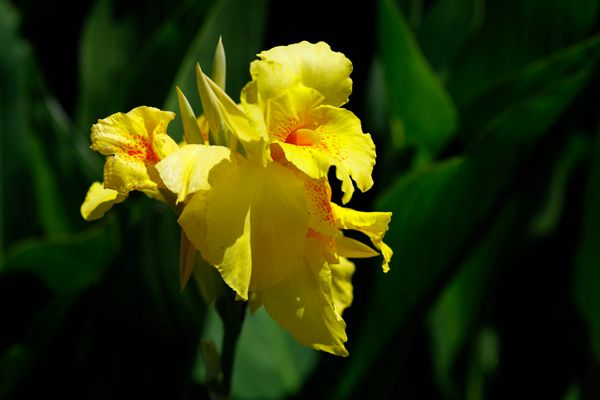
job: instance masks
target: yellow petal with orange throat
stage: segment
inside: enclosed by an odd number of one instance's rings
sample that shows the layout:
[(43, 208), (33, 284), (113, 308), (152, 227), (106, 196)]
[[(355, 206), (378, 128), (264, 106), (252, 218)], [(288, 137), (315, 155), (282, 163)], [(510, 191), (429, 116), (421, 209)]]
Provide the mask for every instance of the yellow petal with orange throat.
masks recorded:
[(277, 96), (290, 87), (298, 83), (316, 90), (323, 95), (325, 104), (337, 107), (346, 103), (352, 90), (352, 81), (349, 76), (352, 71), (352, 62), (341, 53), (332, 51), (329, 45), (323, 42), (319, 42), (315, 44), (304, 41), (293, 45), (275, 47), (257, 54), (260, 59), (252, 62), (250, 69), (253, 80), (257, 81), (259, 93), (264, 101)]
[(166, 130), (169, 123), (174, 117), (174, 113), (160, 110), (155, 108), (142, 106), (134, 109), (127, 113), (117, 113), (99, 121), (92, 128), (91, 132), (92, 148), (102, 154), (109, 156), (105, 165), (104, 186), (124, 194), (132, 190), (157, 190), (157, 176), (153, 168), (156, 163), (178, 148), (177, 144), (167, 135)]
[(123, 202), (128, 197), (125, 195), (120, 195), (117, 191), (104, 188), (102, 183), (98, 182), (94, 182), (90, 187), (82, 204), (80, 210), (82, 217), (87, 221), (91, 221), (96, 220), (104, 216), (105, 213), (115, 204)]
[(375, 163), (375, 146), (370, 135), (362, 132), (360, 120), (350, 111), (325, 105), (318, 105), (318, 94), (310, 89), (298, 86), (290, 90), (284, 95), (270, 101), (268, 108), (268, 125), (272, 146), (279, 146), (283, 152), (286, 159), (312, 178), (317, 179), (326, 177), (331, 166), (336, 166), (336, 177), (342, 181), (343, 202), (348, 203), (354, 191), (353, 179), (358, 187), (363, 192), (371, 188), (373, 182), (371, 174)]
[(92, 149), (108, 156), (116, 154), (127, 155), (133, 158), (150, 162), (156, 162), (165, 150), (162, 146), (175, 144), (174, 150), (177, 146), (175, 142), (161, 144), (161, 148), (154, 148), (154, 136), (164, 134), (170, 121), (176, 117), (174, 113), (157, 109), (152, 107), (140, 106), (127, 113), (116, 113), (106, 118), (100, 120), (93, 126), (91, 131)]

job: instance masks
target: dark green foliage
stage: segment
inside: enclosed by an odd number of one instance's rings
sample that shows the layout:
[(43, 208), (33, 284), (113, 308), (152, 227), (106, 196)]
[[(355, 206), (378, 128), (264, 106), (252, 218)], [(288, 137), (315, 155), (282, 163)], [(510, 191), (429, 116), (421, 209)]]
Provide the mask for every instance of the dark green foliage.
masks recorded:
[[(28, 1), (0, 1), (0, 385), (0, 399), (20, 399), (40, 395), (61, 398), (206, 398), (207, 369), (198, 349), (201, 336), (220, 348), (222, 329), (214, 311), (205, 307), (195, 284), (180, 292), (178, 278), (179, 229), (171, 210), (136, 193), (97, 222), (85, 224), (78, 212), (89, 183), (102, 177), (102, 158), (89, 149), (89, 128), (97, 119), (144, 104), (177, 111), (175, 86), (182, 88), (198, 115), (201, 111), (194, 84), (195, 63), (210, 73), (215, 45), (222, 35), (227, 57), (227, 90), (234, 99), (249, 77), (248, 64), (261, 49), (304, 40), (328, 42), (334, 50), (343, 52), (354, 62), (354, 90), (349, 105), (376, 140), (378, 152), (374, 189), (353, 199), (355, 209), (391, 210), (394, 214), (386, 240), (395, 251), (390, 273), (383, 274), (373, 261), (357, 261), (354, 305), (346, 312), (349, 358), (339, 359), (300, 347), (262, 311), (243, 324), (234, 366), (232, 396), (245, 399), (295, 398), (600, 399), (600, 68), (599, 0), (505, 1), (465, 0), (336, 2), (328, 9), (319, 1), (288, 4), (263, 0), (94, 1), (73, 6), (78, 20), (67, 20), (65, 10)], [(169, 131), (178, 140), (182, 129), (175, 120)]]

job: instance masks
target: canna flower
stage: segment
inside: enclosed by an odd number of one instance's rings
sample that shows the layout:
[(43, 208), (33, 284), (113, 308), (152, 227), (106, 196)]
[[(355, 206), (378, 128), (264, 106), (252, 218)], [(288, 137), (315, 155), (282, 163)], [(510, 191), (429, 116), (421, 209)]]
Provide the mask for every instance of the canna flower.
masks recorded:
[(352, 89), (352, 82), (349, 76), (352, 70), (352, 63), (341, 53), (332, 51), (326, 43), (320, 42), (316, 44), (303, 42), (292, 45), (275, 47), (258, 55), (260, 59), (252, 62), (250, 70), (253, 80), (243, 89), (242, 102), (246, 108), (256, 108), (269, 141), (273, 158), (284, 158), (313, 179), (325, 178), (331, 166), (336, 167), (336, 177), (342, 181), (343, 203), (348, 203), (354, 191), (353, 179), (359, 189), (364, 192), (373, 186), (372, 171), (375, 162), (375, 147), (370, 135), (362, 133), (361, 122), (351, 111), (341, 108), (347, 101)]
[[(374, 145), (369, 135), (363, 133), (358, 118), (349, 111), (339, 107), (346, 102), (351, 90), (351, 63), (340, 53), (333, 53), (325, 43), (314, 44), (303, 43), (261, 53), (262, 60), (253, 63), (251, 69), (253, 79), (243, 91), (241, 104), (236, 104), (220, 86), (197, 69), (198, 88), (211, 134), (208, 144), (197, 141), (177, 149), (156, 165), (161, 181), (185, 205), (178, 221), (185, 234), (204, 260), (215, 267), (241, 300), (249, 300), (253, 309), (261, 306), (302, 344), (338, 355), (348, 355), (344, 345), (347, 340), (342, 312), (352, 303), (352, 277), (354, 265), (348, 258), (373, 257), (383, 253), (383, 268), (387, 271), (392, 252), (382, 241), (392, 213), (364, 213), (332, 204), (327, 174), (329, 168), (334, 165), (344, 193), (343, 202), (348, 202), (353, 191), (352, 179), (363, 192), (373, 185), (371, 174), (375, 159)], [(180, 107), (187, 137), (197, 130), (196, 118), (181, 92)], [(343, 235), (348, 228), (364, 232), (371, 240), (373, 248)]]
[[(202, 279), (217, 273), (242, 301), (249, 301), (252, 309), (264, 306), (268, 313), (301, 344), (341, 356), (347, 356), (345, 325), (342, 315), (353, 299), (352, 276), (356, 267), (349, 259), (382, 256), (383, 271), (388, 271), (392, 251), (383, 241), (392, 214), (385, 212), (361, 212), (332, 203), (328, 169), (335, 167), (337, 177), (341, 182), (343, 205), (350, 201), (355, 185), (364, 192), (374, 184), (371, 175), (375, 160), (375, 147), (369, 134), (363, 133), (360, 120), (351, 112), (343, 108), (352, 90), (352, 64), (343, 54), (332, 51), (327, 44), (304, 42), (263, 51), (250, 67), (252, 79), (242, 91), (239, 105), (225, 93), (225, 54), (219, 41), (211, 80), (197, 67), (197, 85), (205, 114), (197, 118), (182, 91), (177, 89), (185, 142), (179, 147), (165, 132), (175, 114), (149, 107), (138, 107), (125, 114), (117, 113), (99, 121), (92, 128), (92, 148), (106, 156), (103, 182), (93, 182), (81, 207), (82, 216), (87, 220), (101, 218), (112, 205), (124, 201), (132, 190), (141, 191), (151, 197), (176, 205), (182, 230), (180, 272), (182, 288), (194, 272)], [(368, 245), (344, 235), (346, 230), (356, 230), (366, 235), (372, 242)], [(201, 291), (217, 296), (206, 279)]]
[(163, 199), (159, 189), (164, 188), (155, 167), (159, 161), (179, 147), (168, 135), (166, 131), (168, 123), (176, 117), (174, 113), (160, 110), (152, 107), (140, 106), (127, 113), (117, 113), (99, 121), (91, 128), (91, 148), (107, 156), (104, 168), (104, 178), (103, 183), (95, 182), (91, 186), (81, 207), (81, 215), (88, 221), (100, 218), (115, 204), (125, 200), (130, 191), (136, 190), (141, 191), (152, 198)]

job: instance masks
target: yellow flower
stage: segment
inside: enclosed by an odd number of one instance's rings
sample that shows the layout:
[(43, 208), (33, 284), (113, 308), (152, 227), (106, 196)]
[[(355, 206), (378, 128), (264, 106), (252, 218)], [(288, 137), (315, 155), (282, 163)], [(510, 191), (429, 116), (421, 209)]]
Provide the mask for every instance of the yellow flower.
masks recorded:
[(242, 105), (247, 109), (258, 108), (258, 113), (271, 145), (271, 153), (274, 160), (284, 157), (307, 175), (315, 179), (326, 177), (330, 167), (336, 166), (336, 177), (342, 181), (343, 203), (348, 203), (354, 191), (353, 180), (361, 191), (366, 191), (374, 184), (371, 175), (375, 160), (375, 147), (370, 135), (362, 132), (360, 120), (351, 112), (339, 107), (347, 102), (353, 84), (349, 77), (353, 65), (343, 54), (333, 51), (323, 42), (315, 44), (302, 42), (294, 45), (277, 47), (259, 54), (260, 59), (251, 63), (252, 82), (245, 86), (242, 96)]
[(177, 144), (169, 137), (166, 131), (169, 122), (175, 117), (174, 113), (160, 110), (152, 107), (140, 106), (127, 113), (117, 113), (99, 121), (91, 128), (91, 148), (99, 152), (107, 157), (104, 168), (104, 179), (102, 184), (97, 182), (91, 186), (81, 207), (81, 213), (84, 219), (91, 220), (101, 218), (112, 205), (123, 201), (130, 191), (136, 190), (141, 191), (151, 197), (162, 199), (158, 189), (163, 187), (155, 167), (159, 161), (178, 148)]
[[(184, 206), (178, 221), (190, 241), (205, 261), (214, 266), (240, 299), (250, 301), (253, 308), (263, 305), (271, 316), (302, 344), (341, 356), (348, 354), (344, 344), (347, 340), (342, 312), (351, 304), (353, 297), (351, 279), (355, 265), (347, 259), (383, 255), (383, 267), (386, 271), (393, 252), (382, 242), (392, 213), (364, 213), (332, 204), (327, 172), (334, 165), (344, 193), (343, 202), (347, 202), (354, 191), (352, 179), (363, 192), (372, 186), (371, 172), (375, 161), (375, 148), (369, 135), (363, 133), (358, 118), (349, 111), (338, 107), (346, 102), (351, 91), (351, 64), (342, 54), (332, 52), (325, 43), (312, 44), (304, 43), (263, 52), (251, 68), (253, 79), (243, 91), (241, 104), (236, 104), (220, 87), (197, 68), (198, 88), (211, 134), (210, 145), (199, 139), (174, 151), (156, 165), (161, 180)], [(183, 93), (178, 92), (187, 137), (200, 137), (196, 118)], [(372, 247), (344, 235), (342, 230), (359, 230), (371, 239)]]

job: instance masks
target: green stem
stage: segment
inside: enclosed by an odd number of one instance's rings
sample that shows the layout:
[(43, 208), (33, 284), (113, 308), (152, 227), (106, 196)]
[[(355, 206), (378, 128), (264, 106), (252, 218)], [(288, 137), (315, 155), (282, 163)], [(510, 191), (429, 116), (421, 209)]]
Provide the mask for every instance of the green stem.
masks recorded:
[(221, 398), (228, 399), (231, 391), (231, 385), (234, 363), (236, 346), (242, 327), (245, 315), (246, 302), (239, 301), (235, 301), (235, 295), (227, 297), (223, 296), (217, 300), (216, 307), (223, 321), (224, 331), (223, 343), (221, 357), (221, 363), (222, 379), (219, 385), (218, 390)]

